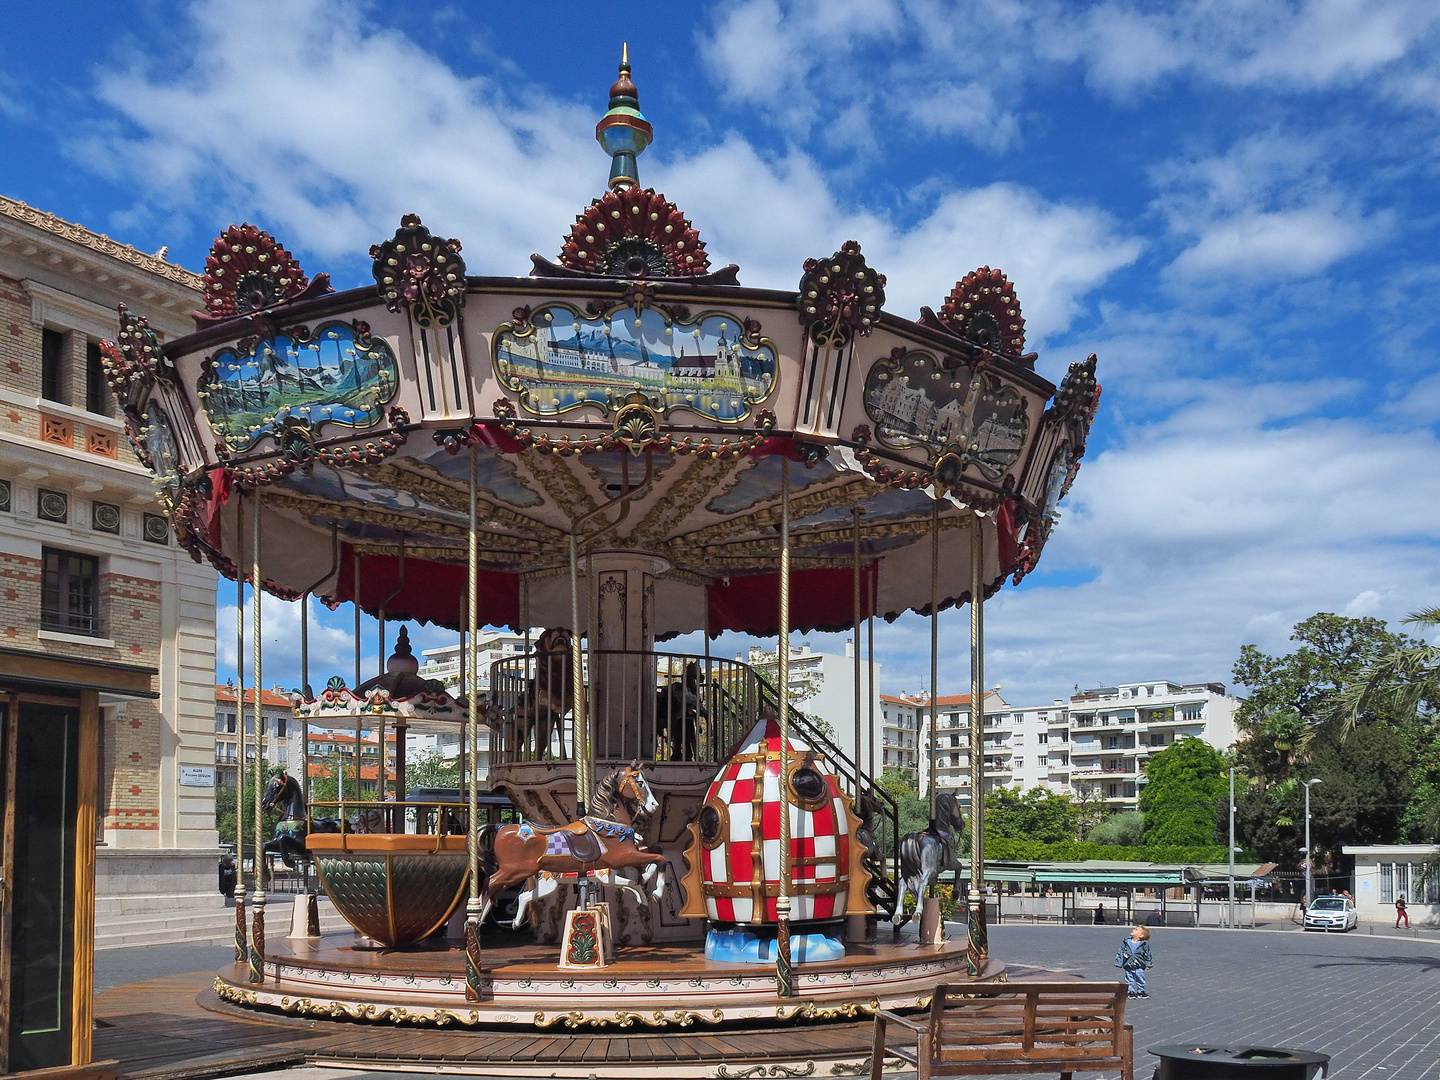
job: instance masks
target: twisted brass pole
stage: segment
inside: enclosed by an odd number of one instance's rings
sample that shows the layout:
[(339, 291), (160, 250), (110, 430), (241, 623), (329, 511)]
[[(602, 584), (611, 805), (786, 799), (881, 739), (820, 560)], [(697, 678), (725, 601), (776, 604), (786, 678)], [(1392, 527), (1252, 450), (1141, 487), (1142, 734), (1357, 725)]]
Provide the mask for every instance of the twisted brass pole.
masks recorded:
[(263, 828), (264, 746), (262, 692), (262, 603), (261, 544), (261, 490), (256, 488), (252, 513), (252, 663), (255, 743), (254, 792), (254, 874), (253, 917), (249, 966), (250, 983), (261, 984), (264, 978), (265, 937), (264, 846)]
[(480, 924), (482, 912), (480, 889), (478, 775), (479, 684), (475, 650), (478, 633), (478, 541), (477, 518), (478, 448), (472, 437), (469, 441), (469, 515), (467, 585), (468, 607), (467, 621), (468, 635), (466, 644), (467, 752), (469, 774), (467, 848), (469, 875), (469, 892), (466, 910), (465, 938), (466, 956), (466, 999), (480, 1001), (484, 992), (484, 978), (481, 965)]
[(789, 458), (781, 456), (781, 541), (780, 545), (778, 670), (779, 788), (780, 827), (779, 890), (776, 907), (777, 919), (777, 995), (783, 998), (795, 996), (791, 957), (790, 926), (792, 860), (789, 785), (789, 611), (790, 555)]
[(970, 520), (971, 603), (971, 873), (967, 936), (967, 971), (973, 977), (983, 974), (988, 958), (988, 934), (984, 901), (984, 666), (983, 617), (984, 587), (984, 546), (982, 520), (976, 513)]
[(248, 925), (246, 915), (246, 887), (243, 865), (246, 753), (244, 680), (244, 646), (245, 634), (243, 550), (244, 542), (242, 491), (237, 487), (235, 491), (237, 552), (236, 569), (237, 600), (236, 657), (236, 682), (237, 760), (236, 764), (235, 811), (236, 816), (235, 849), (237, 884), (236, 896), (235, 963), (248, 964)]

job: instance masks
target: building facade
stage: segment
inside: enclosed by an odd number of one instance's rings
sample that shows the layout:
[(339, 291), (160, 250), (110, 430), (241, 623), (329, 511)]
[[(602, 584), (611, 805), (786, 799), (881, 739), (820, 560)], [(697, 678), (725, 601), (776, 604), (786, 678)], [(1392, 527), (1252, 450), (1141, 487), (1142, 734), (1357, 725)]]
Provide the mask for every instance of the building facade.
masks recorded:
[(1440, 927), (1440, 879), (1423, 873), (1424, 865), (1440, 848), (1429, 844), (1383, 845), (1344, 846), (1341, 851), (1355, 860), (1352, 890), (1360, 922), (1391, 926), (1397, 922), (1397, 899), (1404, 897), (1410, 922), (1415, 926)]
[[(986, 693), (984, 727), (985, 791), (1003, 786), (1019, 792), (1037, 789), (1068, 793), (1084, 801), (1098, 801), (1115, 810), (1136, 808), (1144, 781), (1144, 764), (1153, 755), (1186, 735), (1200, 738), (1223, 752), (1235, 741), (1234, 714), (1239, 702), (1226, 694), (1223, 683), (1177, 684), (1163, 680), (1084, 690), (1067, 701), (1056, 699), (1049, 705), (1012, 706), (1000, 696), (999, 688)], [(931, 768), (930, 701), (927, 694), (881, 695), (884, 724), (880, 751), (883, 767), (906, 769), (916, 780), (919, 790), (926, 791)], [(936, 722), (933, 769), (939, 788), (970, 789), (970, 695), (941, 696), (935, 702)]]
[[(294, 720), (291, 699), (278, 687), (261, 692), (262, 736), (264, 743), (264, 760), (267, 766), (289, 769), (293, 766), (298, 768), (303, 758), (298, 721)], [(218, 786), (232, 787), (236, 784), (240, 719), (240, 711), (237, 707), (237, 690), (233, 682), (215, 685), (215, 763)], [(254, 689), (247, 687), (244, 692), (243, 724), (246, 738), (246, 762), (254, 762), (256, 754), (254, 719)]]
[(100, 697), (96, 870), (102, 919), (107, 896), (144, 890), (159, 897), (215, 889), (214, 763), (212, 744), (216, 573), (175, 546), (148, 472), (134, 456), (101, 366), (99, 341), (116, 336), (118, 303), (144, 316), (163, 339), (194, 329), (188, 313), (203, 306), (199, 276), (166, 261), (0, 196), (0, 642), (4, 647), (87, 662), (137, 664), (158, 669), (153, 700)]
[(1145, 781), (1143, 766), (1149, 758), (1182, 737), (1198, 737), (1220, 751), (1228, 750), (1235, 742), (1235, 713), (1239, 703), (1221, 683), (1179, 684), (1157, 680), (1081, 691), (1070, 698), (1070, 785), (1077, 795), (1096, 798), (1113, 810), (1134, 809)]
[[(814, 651), (809, 643), (792, 644), (789, 660), (791, 702), (798, 710), (823, 722), (836, 745), (847, 757), (853, 759), (859, 746), (862, 767), (878, 776), (884, 767), (879, 749), (883, 744), (884, 708), (877, 690), (883, 665), (877, 662), (874, 666), (875, 687), (871, 686), (870, 664), (862, 658), (859, 678), (861, 691), (858, 742), (855, 713), (855, 642), (847, 638), (844, 656)], [(776, 654), (752, 647), (743, 659), (772, 683), (776, 677)], [(872, 711), (875, 718), (875, 747), (869, 747), (869, 721)]]

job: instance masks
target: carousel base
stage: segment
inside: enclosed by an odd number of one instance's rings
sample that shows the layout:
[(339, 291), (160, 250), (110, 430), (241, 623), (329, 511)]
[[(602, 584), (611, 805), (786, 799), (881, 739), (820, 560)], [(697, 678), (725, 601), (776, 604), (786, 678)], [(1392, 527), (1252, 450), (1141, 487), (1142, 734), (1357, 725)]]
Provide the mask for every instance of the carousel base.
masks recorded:
[[(276, 942), (265, 958), (265, 982), (251, 985), (243, 965), (226, 965), (214, 981), (221, 1000), (243, 1008), (303, 1017), (445, 1027), (499, 1027), (517, 1029), (713, 1029), (722, 1025), (858, 1019), (880, 1008), (910, 1010), (926, 1007), (936, 985), (969, 981), (964, 937), (926, 947), (911, 933), (896, 937), (884, 926), (875, 942), (849, 945), (844, 959), (799, 965), (795, 970), (796, 997), (779, 998), (772, 969), (708, 961), (692, 946), (661, 945), (625, 947), (607, 968), (586, 971), (559, 968), (555, 945), (536, 945), (518, 935), (495, 933), (485, 943), (483, 964), (490, 992), (483, 1002), (466, 1001), (463, 948), (456, 946), (379, 949), (352, 932)], [(1006, 979), (1005, 964), (991, 958), (979, 978)]]

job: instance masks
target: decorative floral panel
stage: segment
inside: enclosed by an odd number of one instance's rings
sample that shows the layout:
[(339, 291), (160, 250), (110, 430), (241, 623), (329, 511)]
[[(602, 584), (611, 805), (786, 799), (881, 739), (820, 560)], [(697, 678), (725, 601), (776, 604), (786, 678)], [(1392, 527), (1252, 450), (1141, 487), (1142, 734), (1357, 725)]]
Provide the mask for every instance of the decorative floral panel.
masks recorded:
[(520, 394), (523, 407), (540, 415), (554, 415), (586, 404), (617, 408), (630, 393), (640, 392), (655, 402), (663, 414), (682, 407), (721, 422), (742, 422), (773, 390), (778, 365), (775, 346), (737, 316), (712, 310), (691, 318), (676, 318), (658, 309), (618, 307), (602, 315), (587, 315), (564, 303), (551, 303), (535, 309), (519, 326), (504, 325), (494, 336), (494, 361), (498, 377), (507, 388)]

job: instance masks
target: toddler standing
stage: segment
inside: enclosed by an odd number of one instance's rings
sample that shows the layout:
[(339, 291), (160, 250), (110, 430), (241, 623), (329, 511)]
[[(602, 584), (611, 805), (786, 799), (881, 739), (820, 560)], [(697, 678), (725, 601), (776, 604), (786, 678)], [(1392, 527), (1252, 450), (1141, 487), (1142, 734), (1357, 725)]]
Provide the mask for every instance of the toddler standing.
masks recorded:
[(1128, 938), (1123, 942), (1116, 956), (1115, 965), (1123, 970), (1129, 988), (1127, 996), (1131, 998), (1149, 998), (1146, 988), (1146, 971), (1154, 965), (1149, 942), (1150, 932), (1145, 926), (1138, 926), (1133, 928)]

